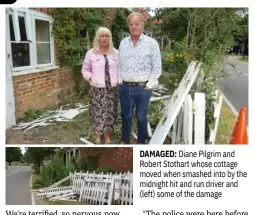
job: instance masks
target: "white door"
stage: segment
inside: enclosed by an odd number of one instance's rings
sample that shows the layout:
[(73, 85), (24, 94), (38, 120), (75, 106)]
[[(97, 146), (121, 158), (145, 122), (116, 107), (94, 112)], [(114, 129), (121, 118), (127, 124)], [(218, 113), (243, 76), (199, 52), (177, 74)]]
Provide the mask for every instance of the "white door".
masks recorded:
[[(14, 89), (13, 86), (11, 63), (11, 51), (7, 43), (8, 43), (8, 39), (6, 42), (6, 129), (16, 124), (15, 109)], [(9, 30), (7, 22), (6, 25), (6, 38), (9, 38)]]

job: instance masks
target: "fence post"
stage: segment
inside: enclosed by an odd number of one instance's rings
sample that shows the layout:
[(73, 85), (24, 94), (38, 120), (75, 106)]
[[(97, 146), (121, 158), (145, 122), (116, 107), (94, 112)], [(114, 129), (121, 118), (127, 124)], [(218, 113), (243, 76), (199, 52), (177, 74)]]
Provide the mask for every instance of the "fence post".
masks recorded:
[(203, 93), (195, 93), (194, 105), (195, 113), (195, 120), (194, 131), (195, 135), (194, 144), (199, 145), (204, 145), (205, 143), (205, 94)]
[(184, 143), (187, 144), (191, 145), (193, 141), (192, 136), (193, 138), (193, 119), (192, 104), (192, 100), (191, 95), (187, 95), (187, 96), (184, 103), (184, 120), (183, 129), (184, 139)]

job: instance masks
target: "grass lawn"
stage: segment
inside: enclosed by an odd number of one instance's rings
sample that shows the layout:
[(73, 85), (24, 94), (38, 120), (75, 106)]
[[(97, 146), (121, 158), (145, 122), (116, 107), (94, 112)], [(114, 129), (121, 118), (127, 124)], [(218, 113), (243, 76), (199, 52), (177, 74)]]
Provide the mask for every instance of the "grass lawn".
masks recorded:
[[(66, 128), (70, 126), (79, 131), (80, 135), (81, 136), (92, 142), (94, 142), (95, 138), (95, 135), (94, 135), (89, 122), (89, 113), (90, 112), (86, 111), (81, 114), (78, 115), (73, 121), (66, 124)], [(112, 144), (119, 144), (121, 139), (121, 127), (122, 123), (121, 116), (121, 111), (120, 104), (118, 101), (118, 121), (114, 131), (111, 135), (111, 138)], [(159, 83), (164, 85), (164, 86), (168, 88), (166, 95), (170, 95), (173, 92), (174, 88), (169, 87), (169, 82), (168, 84), (169, 77), (170, 79), (169, 73), (165, 73), (159, 78)], [(131, 133), (133, 133), (137, 134), (137, 125), (135, 113), (135, 110), (134, 110)], [(130, 139), (130, 144), (136, 144), (136, 140), (133, 136), (132, 134), (131, 134)], [(150, 104), (148, 111), (150, 113), (154, 111), (154, 108)], [(88, 101), (88, 98), (85, 98), (86, 101)], [(153, 105), (157, 104), (158, 103), (154, 103)]]
[(239, 60), (239, 61), (248, 63), (248, 57), (241, 57), (237, 59)]
[(35, 189), (33, 188), (35, 180), (39, 178), (39, 175), (33, 174), (32, 177), (32, 189)]
[(221, 111), (221, 113), (218, 126), (217, 134), (215, 143), (218, 144), (229, 144), (229, 143), (231, 139), (232, 133), (234, 129), (237, 118), (237, 117), (231, 110), (227, 104), (223, 101)]

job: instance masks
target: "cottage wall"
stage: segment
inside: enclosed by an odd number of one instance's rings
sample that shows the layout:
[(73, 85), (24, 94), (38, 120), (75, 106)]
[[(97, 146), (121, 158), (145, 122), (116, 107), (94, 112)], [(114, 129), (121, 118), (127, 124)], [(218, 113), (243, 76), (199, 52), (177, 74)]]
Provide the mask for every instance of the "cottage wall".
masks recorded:
[(113, 147), (106, 150), (99, 159), (98, 162), (98, 168), (102, 168), (105, 164), (107, 164), (112, 167), (121, 171), (122, 172), (133, 170), (133, 148), (129, 147)]

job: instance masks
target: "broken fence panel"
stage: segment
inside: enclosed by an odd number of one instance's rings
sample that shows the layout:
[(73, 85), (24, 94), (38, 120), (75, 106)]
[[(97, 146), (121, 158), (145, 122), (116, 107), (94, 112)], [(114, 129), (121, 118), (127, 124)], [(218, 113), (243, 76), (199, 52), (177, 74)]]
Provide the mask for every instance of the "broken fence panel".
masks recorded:
[(200, 64), (195, 63), (197, 62), (192, 62), (189, 66), (179, 86), (174, 92), (169, 101), (167, 108), (156, 129), (149, 143), (150, 144), (156, 144), (160, 145), (164, 143), (164, 141), (178, 114), (180, 110), (180, 109), (184, 102), (186, 97), (190, 90), (196, 78), (200, 68)]
[(47, 189), (55, 188), (56, 187), (62, 183), (68, 180), (70, 180), (71, 176), (70, 174), (69, 176), (68, 176), (61, 180), (46, 188)]
[[(133, 204), (133, 174), (129, 172), (123, 173), (107, 174), (99, 173), (77, 172), (69, 173), (69, 177), (72, 179), (71, 186), (66, 187), (52, 188), (48, 188), (37, 190), (37, 196), (43, 198), (47, 198), (51, 201), (61, 200), (65, 200), (70, 201), (78, 197), (79, 201), (83, 202), (87, 202), (91, 204), (129, 204)], [(52, 185), (53, 186), (58, 185), (67, 179), (67, 177)]]

